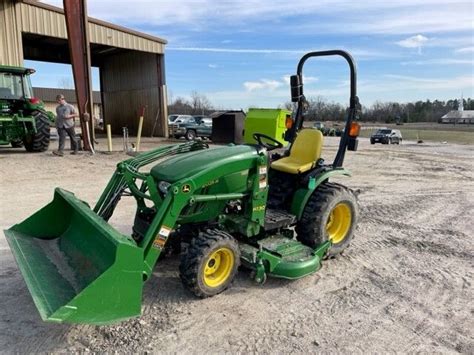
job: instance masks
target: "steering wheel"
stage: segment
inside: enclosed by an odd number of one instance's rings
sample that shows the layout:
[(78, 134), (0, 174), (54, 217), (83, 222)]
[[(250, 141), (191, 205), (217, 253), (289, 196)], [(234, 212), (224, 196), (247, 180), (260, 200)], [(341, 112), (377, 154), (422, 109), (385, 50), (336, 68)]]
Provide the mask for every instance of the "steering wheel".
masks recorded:
[[(264, 147), (269, 151), (276, 149), (282, 148), (283, 144), (275, 139), (264, 134), (260, 133), (253, 133), (253, 138), (257, 141), (259, 145)], [(271, 142), (272, 144), (268, 142), (262, 141), (262, 138)]]

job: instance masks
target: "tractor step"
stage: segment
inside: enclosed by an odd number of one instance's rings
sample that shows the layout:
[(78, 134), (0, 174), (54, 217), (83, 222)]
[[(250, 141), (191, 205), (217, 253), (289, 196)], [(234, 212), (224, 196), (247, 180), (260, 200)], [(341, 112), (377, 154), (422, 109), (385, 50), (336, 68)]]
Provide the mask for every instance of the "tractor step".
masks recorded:
[(290, 226), (296, 222), (296, 216), (282, 210), (271, 209), (267, 209), (266, 211), (264, 227), (265, 231), (268, 231), (284, 227)]

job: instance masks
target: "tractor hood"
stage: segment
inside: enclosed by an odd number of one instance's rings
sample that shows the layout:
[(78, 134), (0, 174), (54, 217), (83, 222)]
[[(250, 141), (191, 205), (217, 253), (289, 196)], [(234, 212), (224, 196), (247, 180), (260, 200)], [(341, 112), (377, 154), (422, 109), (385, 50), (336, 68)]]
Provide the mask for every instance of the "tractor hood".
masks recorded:
[(173, 183), (184, 178), (192, 176), (204, 170), (213, 169), (225, 164), (246, 159), (257, 158), (258, 154), (255, 146), (243, 145), (230, 146), (194, 151), (187, 153), (174, 156), (158, 164), (150, 170), (150, 175), (157, 181), (165, 181)]

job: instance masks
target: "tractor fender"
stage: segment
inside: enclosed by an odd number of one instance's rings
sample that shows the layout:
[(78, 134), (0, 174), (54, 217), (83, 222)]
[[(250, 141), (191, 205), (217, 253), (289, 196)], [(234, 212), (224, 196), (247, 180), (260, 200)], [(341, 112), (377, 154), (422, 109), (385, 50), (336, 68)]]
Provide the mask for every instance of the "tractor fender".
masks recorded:
[(342, 168), (338, 168), (332, 170), (326, 171), (316, 175), (309, 178), (307, 187), (301, 188), (297, 190), (294, 195), (291, 206), (291, 213), (295, 215), (298, 220), (301, 219), (304, 209), (309, 198), (319, 185), (333, 176), (339, 175), (350, 176), (352, 175), (350, 171), (346, 169)]

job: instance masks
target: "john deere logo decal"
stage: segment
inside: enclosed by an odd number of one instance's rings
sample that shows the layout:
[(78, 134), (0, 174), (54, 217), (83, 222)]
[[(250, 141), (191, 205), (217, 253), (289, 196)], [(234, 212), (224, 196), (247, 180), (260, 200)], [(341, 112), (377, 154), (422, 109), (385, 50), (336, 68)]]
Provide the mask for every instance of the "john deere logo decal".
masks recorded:
[(187, 185), (183, 185), (182, 188), (182, 192), (184, 193), (188, 193), (191, 189), (190, 185), (186, 184)]

